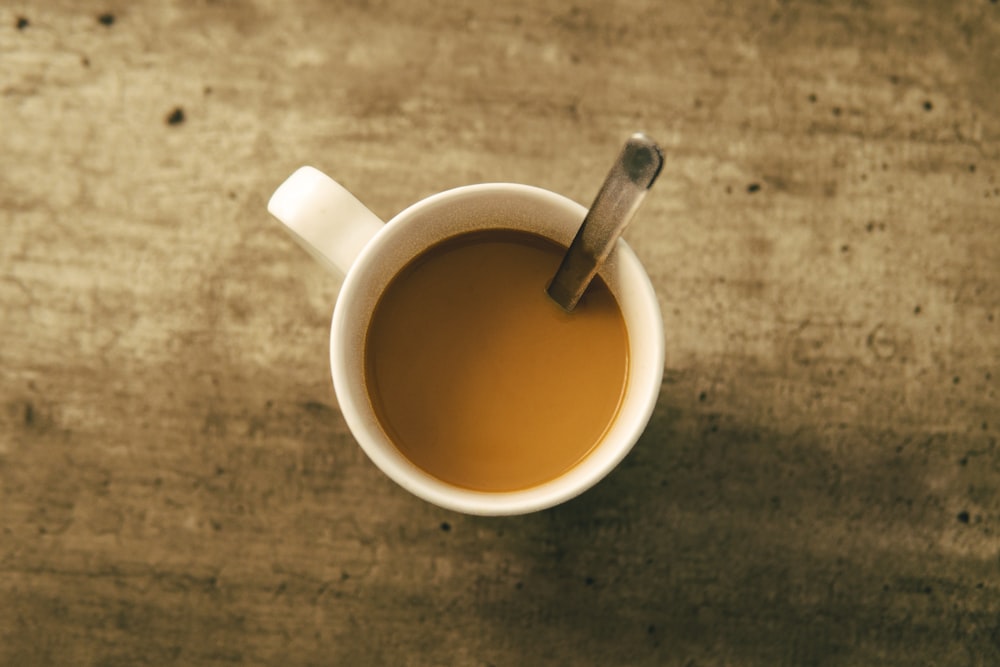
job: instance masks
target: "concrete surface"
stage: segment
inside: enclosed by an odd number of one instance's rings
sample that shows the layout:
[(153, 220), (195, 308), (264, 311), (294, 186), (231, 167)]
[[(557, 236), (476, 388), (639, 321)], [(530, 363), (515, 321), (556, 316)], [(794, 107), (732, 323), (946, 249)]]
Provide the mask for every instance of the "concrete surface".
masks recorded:
[[(1000, 5), (991, 0), (850, 2), (459, 1), (356, 0), (352, 2), (13, 0), (0, 10), (0, 665), (1000, 665), (1000, 115)], [(344, 426), (328, 378), (325, 346), (337, 284), (291, 242), (264, 211), (267, 197), (292, 169), (307, 162), (330, 172), (384, 218), (432, 192), (465, 183), (502, 180), (540, 184), (588, 205), (625, 135), (640, 128), (659, 140), (668, 154), (664, 173), (626, 236), (650, 271), (663, 306), (668, 346), (665, 381), (653, 423), (631, 456), (600, 486), (560, 508), (524, 517), (483, 520), (440, 511), (394, 486), (364, 458)]]

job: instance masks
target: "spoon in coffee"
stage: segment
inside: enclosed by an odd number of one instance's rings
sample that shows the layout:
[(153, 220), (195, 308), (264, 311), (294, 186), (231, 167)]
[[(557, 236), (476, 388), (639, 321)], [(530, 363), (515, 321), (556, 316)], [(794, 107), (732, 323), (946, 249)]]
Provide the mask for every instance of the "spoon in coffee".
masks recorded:
[(546, 291), (551, 298), (567, 312), (573, 311), (590, 283), (614, 248), (615, 243), (631, 220), (660, 172), (663, 162), (662, 152), (654, 141), (642, 133), (635, 133), (627, 140), (604, 182)]

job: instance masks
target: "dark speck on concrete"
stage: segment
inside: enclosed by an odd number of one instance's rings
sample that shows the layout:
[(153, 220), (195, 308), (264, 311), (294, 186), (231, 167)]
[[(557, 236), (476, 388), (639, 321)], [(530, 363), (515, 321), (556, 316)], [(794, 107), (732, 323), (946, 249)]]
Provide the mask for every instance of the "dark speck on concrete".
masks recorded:
[(841, 246), (840, 251), (843, 253), (848, 253), (850, 249), (849, 245), (845, 244)]
[(838, 106), (834, 106), (831, 111), (834, 116), (840, 116), (842, 112), (841, 108)]
[(966, 511), (962, 511), (957, 514), (958, 521), (964, 524), (968, 524), (970, 520), (970, 514)]
[(698, 399), (700, 402), (704, 402), (707, 398), (707, 393), (702, 391), (699, 395)]
[(447, 522), (442, 522), (440, 525), (440, 529), (445, 532), (447, 532), (451, 530), (451, 525)]
[(810, 103), (814, 103), (817, 101), (817, 97), (815, 94), (811, 94), (807, 97)]
[(651, 635), (655, 633), (655, 626), (651, 624), (647, 627), (647, 633)]
[(956, 385), (960, 383), (960, 377), (958, 376), (954, 376), (952, 382)]
[(757, 192), (760, 191), (761, 187), (758, 183), (750, 183), (747, 188), (747, 192), (752, 194)]
[(922, 310), (920, 305), (916, 305), (914, 308), (914, 314), (919, 314), (923, 311)]
[(589, 577), (589, 576), (585, 578), (584, 582), (587, 586), (591, 586), (595, 583), (595, 579), (592, 577)]
[(974, 164), (970, 164), (968, 167), (969, 172), (971, 173), (975, 173), (976, 169), (976, 165)]
[(115, 16), (110, 13), (103, 13), (97, 17), (97, 21), (101, 24), (108, 27), (112, 26), (115, 22)]
[(730, 186), (726, 186), (726, 194), (731, 194), (732, 192), (732, 187)]
[(28, 426), (32, 426), (35, 420), (34, 408), (31, 402), (26, 402), (24, 410), (24, 423)]
[(930, 595), (933, 591), (932, 587), (928, 586), (926, 586), (923, 590), (923, 591), (925, 594)]
[(933, 105), (931, 101), (929, 100), (928, 100), (923, 102), (923, 107), (925, 111), (930, 111), (933, 109)]
[(18, 30), (23, 30), (27, 28), (30, 24), (29, 20), (24, 17), (18, 17), (16, 21), (16, 26)]
[(90, 61), (88, 57), (84, 56), (82, 57), (81, 58), (81, 63), (83, 67), (90, 67)]
[(185, 120), (185, 115), (183, 109), (180, 107), (176, 107), (166, 118), (166, 123), (170, 125), (177, 125), (183, 123)]

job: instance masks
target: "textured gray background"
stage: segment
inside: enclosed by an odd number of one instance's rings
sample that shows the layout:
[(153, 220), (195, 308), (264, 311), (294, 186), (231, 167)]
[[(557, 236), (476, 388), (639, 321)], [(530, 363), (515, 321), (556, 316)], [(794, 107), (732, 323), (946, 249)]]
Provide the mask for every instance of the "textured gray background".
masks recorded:
[[(410, 1), (301, 2), (12, 0), (0, 11), (0, 665), (390, 664), (395, 665), (1000, 665), (1000, 181), (1000, 6), (991, 0), (854, 2)], [(662, 395), (649, 430), (623, 465), (595, 489), (559, 508), (522, 518), (470, 518), (437, 509), (396, 488), (363, 457), (342, 422), (328, 377), (325, 346), (337, 284), (290, 242), (264, 210), (268, 195), (295, 166), (309, 162), (334, 175), (384, 218), (430, 193), (465, 183), (499, 180), (535, 183), (589, 204), (623, 138), (638, 128), (660, 140), (669, 159), (660, 180), (627, 235), (655, 282), (665, 318), (668, 352)]]

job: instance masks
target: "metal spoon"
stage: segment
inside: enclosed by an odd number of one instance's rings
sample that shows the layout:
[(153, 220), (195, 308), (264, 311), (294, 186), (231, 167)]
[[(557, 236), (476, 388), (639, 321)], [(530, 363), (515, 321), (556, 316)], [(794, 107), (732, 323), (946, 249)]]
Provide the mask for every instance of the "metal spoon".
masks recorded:
[(629, 138), (611, 169), (564, 257), (559, 268), (546, 290), (549, 296), (566, 311), (572, 311), (612, 250), (616, 241), (631, 220), (660, 171), (663, 163), (662, 152), (653, 140), (641, 133), (636, 133)]

